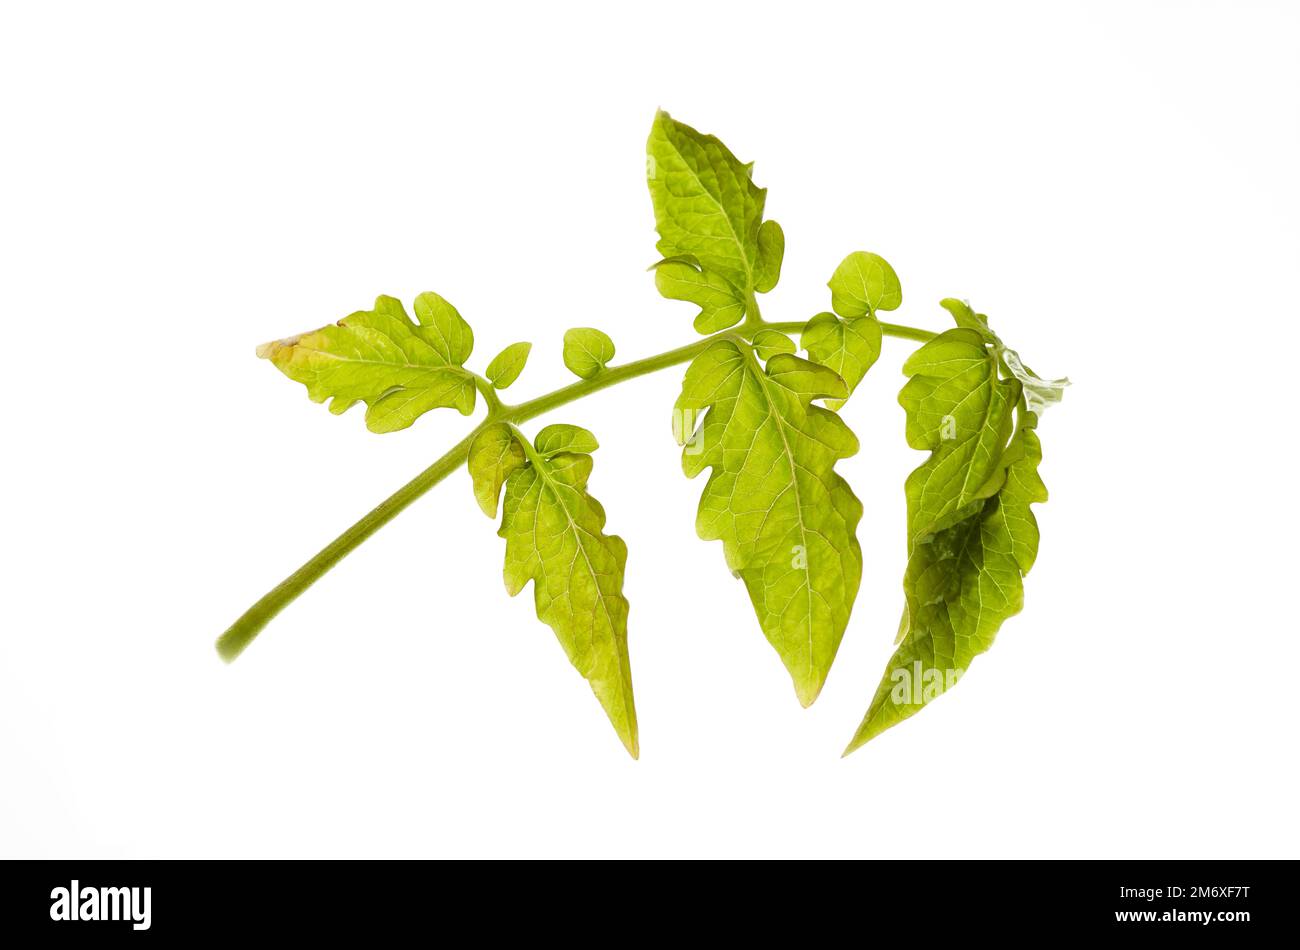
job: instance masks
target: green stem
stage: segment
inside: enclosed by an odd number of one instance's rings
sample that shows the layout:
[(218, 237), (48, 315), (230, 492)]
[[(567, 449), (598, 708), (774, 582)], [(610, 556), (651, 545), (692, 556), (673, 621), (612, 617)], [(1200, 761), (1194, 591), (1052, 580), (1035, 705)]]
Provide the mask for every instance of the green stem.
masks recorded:
[(489, 423), (485, 420), (480, 425), (439, 459), (369, 512), (253, 605), (226, 630), (217, 641), (218, 654), (228, 662), (236, 658), (268, 623), (286, 606), (349, 553), (431, 488), (465, 462), (472, 439)]
[(591, 379), (583, 379), (547, 394), (516, 405), (503, 407), (502, 422), (522, 423), (563, 405), (622, 382), (690, 361), (717, 339), (735, 335), (733, 331), (725, 331), (679, 348), (637, 361), (607, 368)]
[(487, 406), (489, 415), (499, 414), (504, 409), (495, 386), (482, 376), (474, 374), (474, 380), (476, 388), (483, 397)]
[(903, 325), (889, 323), (881, 321), (883, 335), (925, 343), (939, 335), (935, 332)]
[[(502, 405), (491, 386), (481, 387), (490, 411), (480, 424), (448, 452), (364, 516), (243, 613), (217, 640), (218, 654), (228, 662), (236, 658), (275, 616), (338, 562), (435, 485), (465, 463), (472, 440), (486, 427), (497, 422), (521, 423), (593, 393), (628, 380), (690, 361), (717, 339), (738, 336), (751, 338), (760, 328), (795, 334), (803, 329), (805, 321), (766, 323), (732, 329), (657, 355), (618, 366), (609, 367), (593, 378), (582, 380), (517, 405)], [(936, 336), (930, 331), (882, 322), (885, 335), (923, 342)]]

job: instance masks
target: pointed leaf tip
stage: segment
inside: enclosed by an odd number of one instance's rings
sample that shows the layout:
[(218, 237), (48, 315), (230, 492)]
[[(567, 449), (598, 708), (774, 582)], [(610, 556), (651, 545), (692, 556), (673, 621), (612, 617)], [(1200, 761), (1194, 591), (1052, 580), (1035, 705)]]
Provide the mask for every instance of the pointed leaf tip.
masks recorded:
[(639, 758), (639, 743), (627, 638), (628, 603), (623, 593), (627, 548), (620, 537), (604, 533), (605, 510), (585, 489), (592, 459), (580, 449), (595, 447), (595, 436), (580, 427), (558, 424), (544, 428), (531, 446), (517, 430), (503, 426), (523, 449), (528, 461), (507, 473), (500, 534), (506, 541), (504, 577), (508, 591), (514, 595), (532, 582), (537, 617), (551, 627), (573, 666), (585, 677), (630, 756)]

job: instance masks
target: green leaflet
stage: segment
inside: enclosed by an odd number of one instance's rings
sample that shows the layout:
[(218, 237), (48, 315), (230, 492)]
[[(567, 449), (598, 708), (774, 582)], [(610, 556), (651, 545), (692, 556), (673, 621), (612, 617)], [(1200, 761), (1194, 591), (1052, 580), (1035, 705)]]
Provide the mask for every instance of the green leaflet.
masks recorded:
[[(847, 391), (850, 395), (879, 356), (882, 343), (882, 329), (875, 317), (870, 315), (843, 320), (833, 313), (823, 312), (813, 317), (801, 332), (800, 345), (809, 355), (810, 359), (836, 372), (845, 382)], [(830, 409), (838, 411), (846, 401), (842, 399), (827, 400), (826, 404)]]
[(461, 366), (470, 355), (473, 347), (473, 335), (469, 326), (454, 307), (437, 293), (426, 292), (417, 296), (414, 303), (416, 318), (420, 325), (420, 332), (447, 363)]
[(473, 411), (476, 393), (474, 375), (461, 367), (472, 351), (473, 333), (452, 305), (436, 294), (422, 293), (415, 302), (418, 325), (412, 322), (397, 299), (379, 296), (373, 310), (355, 312), (339, 322), (308, 333), (258, 347), (258, 356), (268, 359), (288, 377), (307, 386), (309, 398), (318, 403), (331, 398), (330, 411), (341, 414), (357, 402), (367, 403), (366, 426), (374, 432), (390, 432), (408, 427), (422, 414), (438, 407), (454, 407), (467, 416)]
[(497, 494), (504, 481), (505, 497), (499, 535), (506, 540), (504, 580), (509, 594), (516, 595), (532, 580), (538, 618), (551, 626), (574, 667), (587, 679), (624, 745), (635, 759), (640, 754), (627, 642), (628, 603), (621, 593), (627, 550), (622, 538), (604, 534), (604, 508), (585, 490), (596, 438), (577, 426), (548, 426), (538, 433), (534, 447), (514, 427), (497, 423), (481, 431), (470, 448), (469, 463), (476, 497), (486, 513), (495, 516)]
[[(696, 358), (687, 372), (675, 419), (688, 476), (713, 468), (700, 505), (696, 528), (703, 539), (723, 539), (728, 564), (745, 582), (765, 634), (781, 656), (804, 706), (817, 697), (841, 640), (860, 580), (861, 554), (854, 533), (862, 508), (847, 484), (832, 470), (836, 461), (857, 451), (857, 440), (835, 413), (809, 403), (813, 398), (845, 399), (850, 390), (836, 372), (793, 356), (794, 345), (783, 333), (760, 329), (750, 345), (721, 340)], [(777, 222), (762, 220), (766, 192), (753, 184), (750, 165), (743, 164), (718, 140), (658, 113), (648, 143), (648, 179), (664, 260), (655, 266), (657, 289), (666, 297), (697, 304), (696, 331), (718, 333), (757, 313), (753, 298), (778, 284), (785, 238)], [(824, 363), (871, 365), (856, 342), (870, 333), (866, 327), (838, 348), (853, 356), (832, 354), (832, 343), (813, 329), (814, 347)], [(702, 427), (687, 440), (695, 412), (709, 410)]]
[(528, 461), (522, 443), (515, 436), (513, 430), (505, 423), (497, 423), (482, 430), (473, 440), (468, 451), (467, 464), (472, 480), (474, 495), (484, 513), (491, 518), (496, 517), (501, 490), (509, 476)]
[[(839, 264), (827, 284), (831, 291), (833, 312), (822, 312), (812, 317), (803, 331), (800, 344), (812, 360), (830, 368), (842, 377), (850, 395), (879, 356), (882, 342), (882, 329), (875, 315), (877, 310), (895, 310), (901, 303), (901, 285), (895, 271), (883, 258), (868, 252), (858, 251), (850, 254)], [(826, 401), (829, 408), (839, 411), (846, 399)]]
[(945, 298), (939, 303), (953, 318), (958, 327), (974, 330), (983, 338), (985, 342), (996, 344), (1000, 342), (989, 326), (985, 315), (976, 313), (967, 302), (956, 298)]
[(761, 360), (766, 361), (779, 354), (784, 353), (793, 354), (796, 350), (795, 345), (785, 333), (770, 329), (760, 329), (753, 337), (751, 343), (755, 352)]
[(656, 117), (647, 144), (649, 185), (660, 239), (657, 247), (665, 258), (688, 256), (698, 261), (702, 268), (721, 277), (743, 294), (755, 290), (754, 276), (759, 264), (759, 232), (766, 192), (753, 184), (750, 165), (741, 164), (721, 141), (674, 120), (661, 110)]
[(761, 293), (766, 293), (775, 288), (779, 280), (784, 251), (784, 235), (781, 226), (774, 220), (766, 220), (760, 226), (758, 234), (758, 259), (754, 281), (754, 291)]
[(565, 332), (563, 346), (563, 360), (567, 368), (581, 378), (588, 379), (598, 374), (613, 357), (615, 353), (615, 347), (609, 336), (600, 330), (592, 328), (573, 328)]
[(485, 376), (497, 390), (505, 390), (518, 378), (525, 366), (533, 344), (529, 342), (518, 342), (508, 346), (493, 358), (485, 370)]
[(593, 434), (589, 431), (577, 426), (565, 424), (554, 424), (546, 427), (538, 434), (534, 441), (535, 451), (544, 456), (550, 456), (562, 452), (590, 454), (600, 447)]
[(647, 144), (647, 176), (660, 238), (657, 247), (665, 260), (656, 266), (656, 286), (665, 297), (689, 301), (702, 307), (694, 325), (700, 333), (712, 333), (734, 325), (750, 311), (754, 294), (770, 291), (778, 283), (784, 250), (784, 235), (778, 223), (762, 219), (766, 191), (753, 185), (751, 165), (741, 163), (717, 138), (697, 132), (661, 111), (656, 117)]
[[(772, 356), (764, 370), (750, 346), (720, 339), (698, 356), (688, 368), (677, 407), (677, 437), (684, 444), (683, 467), (689, 478), (712, 468), (698, 508), (697, 531), (704, 540), (723, 540), (728, 567), (745, 582), (764, 633), (785, 662), (802, 705), (809, 705), (819, 694), (844, 632), (861, 577), (861, 552), (854, 533), (863, 508), (846, 482), (833, 469), (836, 462), (857, 452), (858, 441), (839, 416), (810, 402), (819, 397), (843, 398), (847, 393), (843, 381), (831, 370), (784, 352)], [(703, 423), (695, 432), (695, 414), (707, 410)]]
[(1005, 346), (989, 326), (985, 315), (976, 313), (967, 302), (953, 298), (946, 298), (940, 303), (954, 319), (958, 326), (974, 330), (987, 342), (993, 344), (1002, 365), (1022, 386), (1027, 409), (1039, 415), (1052, 405), (1061, 401), (1064, 389), (1071, 384), (1067, 378), (1045, 380), (1038, 377), (1022, 363), (1018, 354)]
[(1034, 429), (1038, 415), (1027, 411), (1019, 380), (999, 378), (999, 344), (994, 344), (964, 312), (954, 314), (959, 325), (920, 347), (904, 365), (911, 378), (898, 397), (907, 413), (907, 437), (911, 447), (931, 450), (931, 456), (907, 479), (909, 557), (904, 579), (905, 603), (898, 647), (846, 754), (903, 719), (956, 683), (975, 656), (989, 648), (1002, 622), (1023, 607), (1023, 576), (1032, 566), (1038, 547), (1038, 528), (1029, 505), (1047, 500), (1047, 492), (1037, 473), (1042, 451)]
[(856, 251), (847, 256), (838, 266), (828, 284), (832, 292), (832, 308), (843, 317), (859, 317), (873, 314), (879, 310), (894, 310), (901, 304), (901, 284), (892, 267), (882, 258), (870, 252)]
[(1007, 449), (1008, 461), (1002, 490), (984, 501), (964, 520), (916, 544), (905, 575), (906, 608), (900, 631), (902, 638), (860, 726), (846, 750), (847, 754), (914, 713), (958, 681), (975, 656), (989, 649), (1002, 622), (1020, 611), (1023, 605), (1023, 577), (1033, 565), (1040, 536), (1030, 504), (1047, 501), (1047, 492), (1037, 472), (1041, 451), (1030, 414)]
[(663, 297), (694, 303), (701, 308), (692, 325), (701, 334), (711, 334), (734, 326), (744, 318), (745, 303), (725, 280), (716, 274), (701, 271), (697, 263), (687, 258), (665, 259), (654, 266), (656, 287)]
[(1002, 452), (1011, 434), (1014, 408), (1021, 392), (1017, 381), (999, 379), (997, 357), (974, 330), (960, 328), (949, 330), (922, 346), (904, 363), (904, 372), (912, 377), (900, 392), (899, 401), (907, 411), (907, 441), (912, 448), (932, 450), (931, 457), (911, 474), (906, 483), (910, 543), (967, 517), (973, 506), (997, 491)]

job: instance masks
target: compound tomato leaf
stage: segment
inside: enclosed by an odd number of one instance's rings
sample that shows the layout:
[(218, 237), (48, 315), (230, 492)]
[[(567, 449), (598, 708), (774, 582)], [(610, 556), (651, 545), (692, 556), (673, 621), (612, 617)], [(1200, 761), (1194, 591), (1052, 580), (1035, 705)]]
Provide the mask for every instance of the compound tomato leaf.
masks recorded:
[(467, 415), (473, 411), (476, 395), (474, 376), (460, 365), (472, 350), (472, 332), (451, 305), (437, 295), (425, 294), (417, 300), (416, 311), (431, 322), (418, 325), (412, 322), (398, 300), (380, 296), (373, 310), (356, 312), (330, 326), (260, 346), (256, 354), (271, 361), (286, 376), (305, 385), (312, 401), (331, 400), (330, 410), (338, 415), (358, 402), (367, 403), (366, 424), (374, 432), (390, 432), (410, 426), (421, 414), (438, 407), (452, 407)]
[(439, 406), (472, 413), (480, 386), (490, 407), (485, 423), (246, 611), (217, 641), (219, 655), (235, 658), (281, 608), (347, 552), (465, 459), (476, 500), (505, 541), (504, 581), (512, 597), (532, 583), (536, 613), (553, 631), (573, 666), (587, 680), (624, 746), (635, 759), (640, 750), (627, 639), (626, 544), (605, 531), (605, 511), (587, 488), (597, 441), (590, 431), (573, 425), (548, 425), (531, 442), (514, 426), (569, 401), (690, 358), (673, 417), (687, 477), (709, 470), (695, 517), (699, 537), (721, 541), (727, 565), (744, 584), (764, 635), (779, 654), (803, 706), (813, 703), (823, 687), (850, 618), (863, 573), (856, 531), (864, 508), (835, 466), (860, 448), (838, 411), (880, 356), (882, 335), (930, 339), (906, 361), (902, 393), (908, 445), (930, 454), (906, 481), (908, 555), (897, 647), (846, 754), (917, 711), (953, 685), (1023, 604), (1023, 578), (1035, 563), (1040, 537), (1032, 505), (1046, 501), (1036, 423), (1070, 383), (1038, 377), (968, 303), (951, 297), (941, 302), (958, 326), (937, 336), (877, 319), (902, 303), (901, 283), (891, 265), (877, 254), (856, 250), (841, 261), (828, 282), (832, 308), (801, 324), (763, 322), (756, 300), (779, 282), (786, 244), (782, 227), (764, 217), (766, 193), (726, 144), (658, 112), (647, 141), (647, 173), (662, 259), (652, 267), (660, 294), (695, 305), (694, 329), (712, 338), (606, 371), (616, 349), (608, 334), (585, 326), (564, 333), (563, 363), (582, 380), (511, 406), (495, 396), (521, 376), (532, 344), (513, 343), (494, 356), (481, 378), (463, 366), (474, 350), (474, 332), (453, 305), (435, 292), (417, 296), (411, 317), (398, 299), (388, 296), (332, 325), (259, 347), (257, 352), (337, 415), (362, 402), (370, 430), (394, 432)]
[(676, 409), (675, 430), (684, 447), (683, 466), (688, 477), (712, 469), (698, 508), (697, 531), (704, 540), (722, 540), (728, 566), (745, 584), (764, 633), (784, 662), (802, 705), (810, 705), (820, 692), (843, 635), (861, 579), (861, 553), (855, 532), (863, 507), (833, 465), (857, 452), (859, 442), (838, 415), (810, 402), (821, 397), (844, 398), (848, 391), (839, 376), (825, 367), (783, 352), (772, 356), (764, 370), (753, 350), (742, 343), (719, 339), (702, 352), (688, 368)]
[(504, 580), (509, 594), (516, 595), (532, 580), (537, 616), (553, 629), (571, 663), (588, 682), (622, 742), (634, 759), (640, 755), (627, 640), (628, 603), (622, 593), (627, 550), (622, 538), (604, 533), (605, 512), (586, 489), (593, 462), (589, 453), (564, 449), (596, 445), (591, 433), (573, 426), (551, 426), (539, 433), (537, 448), (516, 430), (509, 430), (525, 455), (527, 462), (514, 468), (507, 477), (500, 536), (506, 540)]

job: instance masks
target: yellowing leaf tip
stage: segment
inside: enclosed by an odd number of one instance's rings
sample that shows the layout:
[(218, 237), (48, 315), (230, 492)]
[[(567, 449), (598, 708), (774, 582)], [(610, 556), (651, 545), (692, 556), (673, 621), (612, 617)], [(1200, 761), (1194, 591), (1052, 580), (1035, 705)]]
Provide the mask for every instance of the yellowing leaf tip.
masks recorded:
[(297, 344), (301, 338), (301, 334), (297, 334), (290, 337), (261, 344), (256, 347), (255, 353), (258, 358), (267, 359), (272, 359), (277, 352), (282, 349), (291, 347)]

